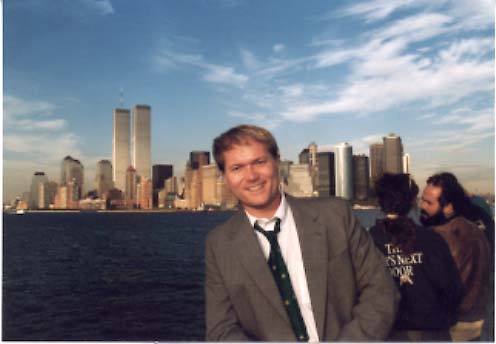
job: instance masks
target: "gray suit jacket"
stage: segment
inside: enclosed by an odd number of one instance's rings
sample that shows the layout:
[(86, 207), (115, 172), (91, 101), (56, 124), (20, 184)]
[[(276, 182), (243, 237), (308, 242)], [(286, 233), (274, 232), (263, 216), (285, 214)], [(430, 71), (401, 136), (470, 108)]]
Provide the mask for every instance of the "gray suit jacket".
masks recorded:
[[(393, 323), (399, 299), (399, 294), (389, 273), (386, 269), (384, 257), (376, 248), (368, 232), (364, 230), (352, 214), (350, 206), (343, 200), (332, 198), (298, 199), (286, 196), (293, 213), (299, 237), (313, 311), (320, 341), (359, 341), (382, 340), (387, 336)], [(277, 288), (255, 234), (242, 208), (232, 218), (209, 233), (206, 243), (206, 279), (205, 283), (206, 303), (206, 341), (243, 341), (247, 340), (278, 341), (296, 341), (291, 325)]]

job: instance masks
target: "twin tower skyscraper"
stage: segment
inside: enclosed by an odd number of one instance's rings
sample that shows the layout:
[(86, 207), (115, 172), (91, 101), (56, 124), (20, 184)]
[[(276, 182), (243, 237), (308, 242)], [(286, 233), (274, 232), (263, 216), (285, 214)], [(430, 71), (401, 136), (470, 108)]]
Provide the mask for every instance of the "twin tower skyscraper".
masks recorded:
[[(114, 186), (122, 191), (126, 190), (126, 171), (131, 165), (136, 171), (136, 175), (147, 179), (151, 179), (151, 107), (147, 105), (136, 105), (133, 110), (132, 119), (132, 129), (131, 126), (131, 114), (129, 109), (116, 108), (113, 112), (113, 130), (112, 153), (113, 177)], [(132, 147), (131, 144), (131, 136), (132, 138)]]

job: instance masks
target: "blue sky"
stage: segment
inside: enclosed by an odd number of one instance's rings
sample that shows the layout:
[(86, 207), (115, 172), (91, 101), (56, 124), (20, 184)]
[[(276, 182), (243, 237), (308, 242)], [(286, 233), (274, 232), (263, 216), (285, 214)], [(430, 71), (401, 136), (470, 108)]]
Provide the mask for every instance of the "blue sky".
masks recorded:
[(353, 145), (354, 153), (368, 153), (368, 146), (391, 132), (400, 135), (411, 160), (412, 174), (421, 186), (432, 173), (443, 170), (454, 172), (469, 190), (483, 192), (494, 191), (494, 3), (490, 0), (448, 0), (294, 1), (255, 1), (233, 0), (199, 1), (55, 0), (4, 0), (3, 5), (3, 80), (4, 132), (3, 149), (4, 199), (28, 190), (33, 172), (42, 170), (55, 182), (60, 178), (60, 163), (67, 154), (80, 159), (85, 167), (86, 190), (92, 189), (96, 162), (101, 159), (111, 159), (112, 109), (120, 106), (122, 90), (124, 107), (131, 108), (138, 103), (152, 106), (152, 163), (174, 163), (175, 174), (181, 176), (190, 150), (210, 150), (213, 138), (233, 125), (251, 123), (269, 127), (279, 141), (282, 158), (297, 161), (297, 154), (313, 140), (323, 150), (345, 141)]

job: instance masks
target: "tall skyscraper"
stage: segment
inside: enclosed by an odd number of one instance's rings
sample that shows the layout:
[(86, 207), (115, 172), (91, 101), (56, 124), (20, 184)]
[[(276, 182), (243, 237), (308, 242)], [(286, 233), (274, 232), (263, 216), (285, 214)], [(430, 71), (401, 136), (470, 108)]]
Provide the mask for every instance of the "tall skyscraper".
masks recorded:
[(376, 180), (381, 177), (384, 172), (384, 144), (380, 143), (370, 144), (370, 175), (372, 190), (375, 184)]
[(96, 170), (95, 183), (96, 190), (99, 197), (102, 198), (103, 194), (113, 188), (112, 173), (112, 163), (108, 160), (100, 160), (97, 164)]
[(113, 181), (116, 188), (124, 192), (126, 187), (126, 172), (130, 164), (130, 111), (127, 109), (114, 109), (113, 114), (113, 130), (112, 153)]
[(83, 195), (84, 173), (84, 167), (82, 163), (78, 160), (74, 159), (70, 156), (66, 156), (63, 160), (61, 166), (61, 178), (60, 185), (62, 186), (66, 185), (70, 182), (75, 182), (74, 189), (76, 200), (80, 199)]
[(390, 134), (387, 136), (383, 137), (384, 151), (384, 172), (397, 173), (403, 173), (403, 160), (402, 162), (403, 154), (403, 148), (402, 143), (400, 137), (394, 134)]
[(336, 195), (335, 172), (335, 159), (334, 152), (317, 152), (318, 168), (318, 175), (317, 190), (320, 197), (327, 197)]
[(341, 197), (348, 200), (352, 199), (354, 195), (353, 182), (353, 168), (352, 151), (352, 147), (347, 143), (343, 143), (335, 146), (335, 167), (336, 189), (336, 196)]
[(45, 174), (44, 172), (35, 172), (32, 178), (30, 190), (29, 207), (31, 209), (37, 209), (40, 207), (39, 196), (39, 185), (42, 184), (46, 184), (48, 183), (48, 179)]
[(133, 112), (133, 128), (132, 132), (133, 142), (133, 165), (136, 170), (137, 175), (151, 180), (151, 108), (147, 105), (135, 105)]
[(364, 200), (368, 198), (369, 184), (369, 158), (362, 154), (358, 155), (354, 155), (353, 158), (354, 183), (354, 198), (358, 200)]

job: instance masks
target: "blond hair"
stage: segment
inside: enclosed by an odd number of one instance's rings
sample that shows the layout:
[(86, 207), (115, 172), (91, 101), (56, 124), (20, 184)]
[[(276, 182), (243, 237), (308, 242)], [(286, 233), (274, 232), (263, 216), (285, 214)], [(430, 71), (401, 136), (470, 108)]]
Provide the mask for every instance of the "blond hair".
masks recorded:
[(267, 150), (275, 160), (279, 157), (279, 151), (276, 140), (270, 132), (264, 128), (252, 125), (239, 125), (228, 130), (214, 139), (212, 149), (214, 158), (219, 169), (224, 173), (225, 163), (223, 153), (231, 149), (236, 145), (249, 145), (251, 141), (256, 141), (266, 146)]

